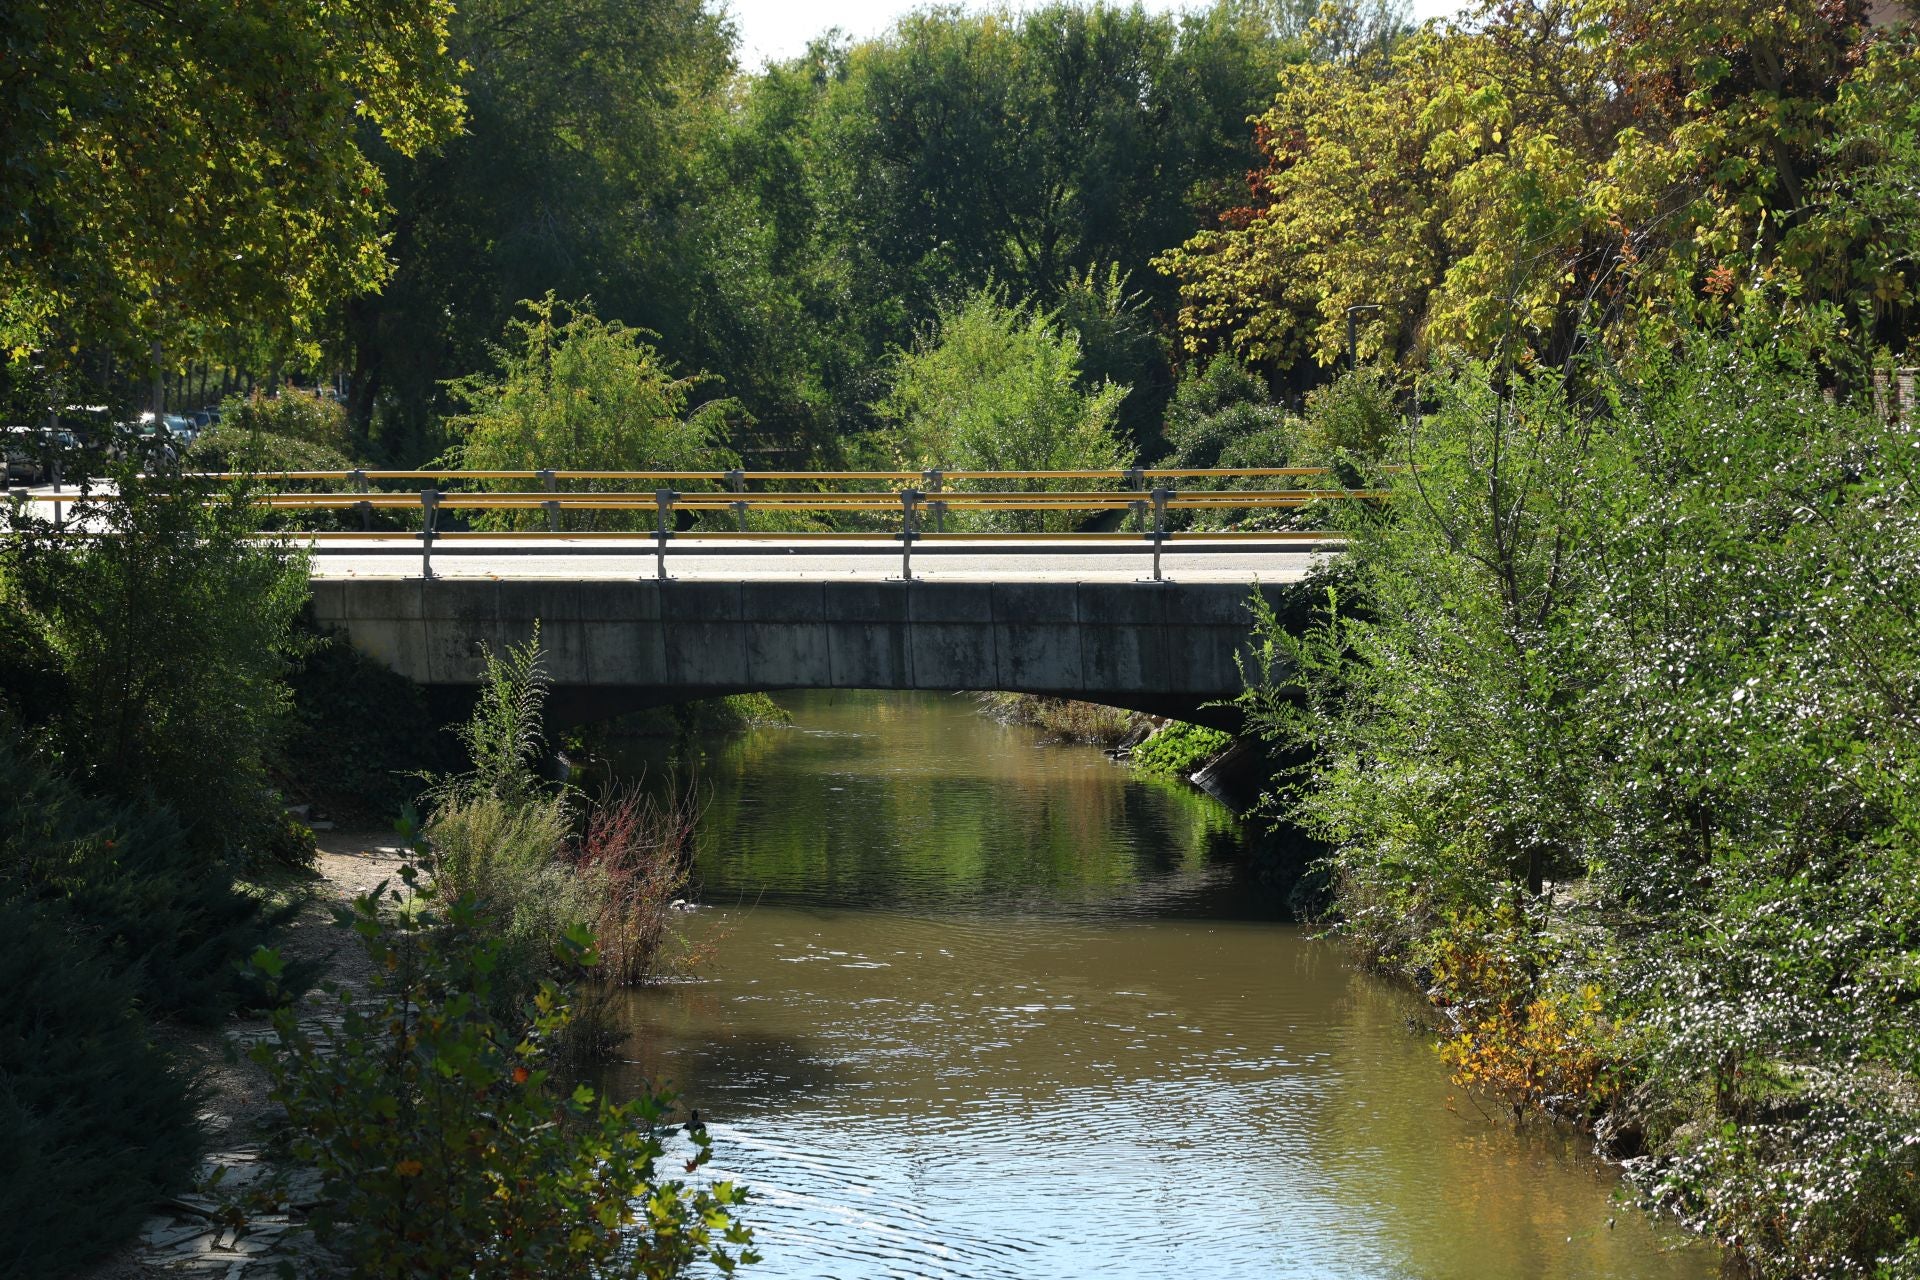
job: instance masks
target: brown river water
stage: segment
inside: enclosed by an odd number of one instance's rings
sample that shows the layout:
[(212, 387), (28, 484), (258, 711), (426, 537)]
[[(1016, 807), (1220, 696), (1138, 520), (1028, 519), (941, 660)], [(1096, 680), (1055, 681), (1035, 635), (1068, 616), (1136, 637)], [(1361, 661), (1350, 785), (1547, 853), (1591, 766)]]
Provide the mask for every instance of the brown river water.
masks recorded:
[(1715, 1254), (1620, 1200), (1617, 1175), (1589, 1156), (1581, 1136), (1489, 1118), (1448, 1083), (1412, 994), (1352, 968), (1338, 947), (1282, 920), (1226, 810), (1190, 789), (1139, 777), (1092, 749), (1044, 744), (1033, 730), (994, 723), (962, 697), (824, 692), (781, 697), (794, 722), (709, 745), (700, 772), (709, 794), (690, 935), (712, 951), (696, 978), (635, 993), (624, 1008), (633, 1035), (613, 1088), (668, 1081), (710, 1120), (715, 1174), (748, 1183), (764, 1277), (1154, 1277), (1703, 1278), (1716, 1274)]

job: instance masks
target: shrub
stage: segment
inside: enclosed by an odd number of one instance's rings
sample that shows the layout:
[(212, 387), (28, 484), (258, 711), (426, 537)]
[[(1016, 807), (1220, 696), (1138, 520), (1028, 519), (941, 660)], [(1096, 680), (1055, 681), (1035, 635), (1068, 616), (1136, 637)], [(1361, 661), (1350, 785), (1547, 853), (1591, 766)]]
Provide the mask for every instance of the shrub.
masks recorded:
[(606, 981), (620, 985), (637, 985), (655, 972), (658, 955), (667, 938), (673, 914), (671, 904), (687, 885), (700, 809), (692, 795), (670, 782), (667, 799), (660, 799), (633, 785), (607, 792), (589, 814), (584, 831), (572, 855), (573, 864), (592, 878), (600, 903), (593, 922), (602, 962), (599, 972)]
[[(265, 432), (247, 432), (225, 421), (198, 435), (184, 454), (183, 465), (193, 471), (271, 473), (285, 471), (350, 471), (355, 464), (346, 453), (308, 439)], [(304, 518), (311, 519), (314, 513), (301, 513)]]
[(1403, 442), (1413, 470), (1385, 478), (1396, 494), (1385, 519), (1353, 518), (1348, 584), (1304, 632), (1262, 617), (1246, 707), (1251, 721), (1305, 760), (1293, 815), (1330, 846), (1344, 931), (1376, 961), (1434, 978), (1455, 1018), (1448, 1056), (1458, 1074), (1500, 1097), (1580, 1113), (1621, 1089), (1642, 1117), (1637, 1177), (1691, 1221), (1727, 1239), (1747, 1273), (1771, 1278), (1909, 1274), (1920, 1251), (1920, 1035), (1913, 939), (1920, 936), (1920, 704), (1912, 695), (1920, 660), (1920, 525), (1912, 432), (1827, 393), (1778, 332), (1763, 345), (1699, 336), (1624, 368), (1529, 372), (1463, 365), (1438, 371), (1435, 408)]
[[(729, 419), (737, 405), (723, 398), (694, 404), (693, 393), (710, 378), (703, 374), (683, 378), (650, 342), (648, 332), (597, 317), (589, 302), (563, 303), (550, 294), (520, 303), (527, 316), (509, 323), (507, 344), (493, 349), (501, 376), (474, 374), (449, 383), (450, 392), (467, 410), (447, 422), (460, 441), (449, 454), (459, 465), (479, 470), (552, 469), (587, 470), (721, 470), (737, 462), (724, 443)], [(572, 528), (652, 527), (653, 514), (569, 511), (563, 517)], [(521, 528), (546, 521), (542, 512), (502, 512), (474, 517), (476, 528)]]
[[(916, 466), (977, 470), (1107, 469), (1127, 465), (1133, 454), (1116, 427), (1116, 414), (1128, 388), (1106, 383), (1089, 390), (1080, 383), (1080, 338), (1059, 326), (1055, 317), (1025, 304), (1009, 305), (996, 290), (983, 289), (941, 310), (936, 326), (897, 360), (892, 388), (878, 409), (891, 426), (893, 451), (900, 460)], [(1084, 522), (1085, 513), (965, 513), (956, 510), (947, 516), (950, 527), (999, 527), (1031, 530), (1072, 528)], [(1086, 482), (1048, 482), (1041, 487), (1072, 489)]]
[(325, 455), (344, 459), (352, 450), (352, 439), (344, 407), (336, 400), (287, 386), (271, 396), (257, 390), (249, 395), (229, 397), (221, 406), (221, 421), (213, 431), (202, 436), (215, 435), (235, 444), (254, 438), (285, 442), (274, 447), (294, 448), (302, 445), (322, 451)]
[(1233, 743), (1233, 736), (1223, 731), (1180, 721), (1171, 721), (1134, 748), (1129, 759), (1134, 768), (1149, 775), (1176, 778), (1185, 778)]
[(1178, 468), (1210, 468), (1220, 466), (1286, 466), (1293, 452), (1293, 420), (1272, 401), (1264, 381), (1229, 354), (1215, 356), (1201, 372), (1180, 382), (1166, 412), (1166, 438), (1171, 451), (1165, 465)]
[(146, 1024), (134, 1012), (134, 989), (127, 977), (104, 964), (55, 907), (0, 900), (0, 992), (0, 1133), (6, 1136), (5, 1158), (0, 1160), (0, 1273), (16, 1276), (62, 1275), (134, 1232), (156, 1195), (185, 1183), (197, 1160), (202, 1139), (195, 1120), (198, 1098), (186, 1077), (153, 1045)]
[(262, 941), (272, 920), (255, 899), (236, 890), (231, 872), (164, 809), (140, 810), (89, 798), (27, 747), (19, 727), (0, 714), (0, 896), (15, 894), (61, 916), (67, 927), (128, 983), (145, 1008), (211, 1024), (258, 992), (241, 977), (241, 962)]
[(510, 960), (511, 970), (502, 987), (513, 1003), (544, 978), (563, 976), (552, 970), (551, 938), (597, 918), (604, 893), (596, 878), (561, 860), (572, 834), (573, 815), (565, 797), (556, 795), (511, 801), (482, 794), (449, 801), (437, 809), (425, 828), (436, 885), (448, 896), (469, 895), (485, 908), (484, 922)]
[[(313, 1224), (355, 1275), (396, 1278), (429, 1275), (671, 1277), (704, 1260), (724, 1274), (755, 1260), (750, 1231), (734, 1216), (746, 1193), (728, 1181), (697, 1189), (657, 1176), (669, 1097), (647, 1094), (627, 1103), (606, 1102), (585, 1085), (563, 1093), (551, 1077), (548, 1048), (571, 1017), (567, 992), (544, 982), (528, 1009), (526, 1034), (514, 1036), (492, 1017), (494, 981), (508, 959), (471, 897), (453, 897), (442, 912), (424, 908), (396, 889), (386, 911), (379, 891), (340, 911), (340, 924), (355, 930), (373, 963), (365, 999), (328, 985), (341, 1015), (315, 1039), (290, 1007), (274, 1014), (275, 1041), (254, 1049), (293, 1128), (292, 1154), (320, 1169), (326, 1199)], [(590, 934), (577, 929), (556, 940), (569, 968), (592, 962)], [(696, 1131), (691, 1173), (709, 1159), (709, 1139)], [(263, 951), (255, 961), (269, 976), (279, 969), (278, 955)], [(410, 866), (401, 872), (408, 891), (416, 882)]]
[(1395, 438), (1401, 422), (1393, 384), (1385, 373), (1369, 367), (1346, 373), (1313, 393), (1307, 399), (1307, 413), (1299, 435), (1302, 457), (1312, 465), (1366, 464), (1379, 460)]
[(57, 672), (64, 702), (51, 710), (50, 732), (82, 786), (138, 805), (154, 800), (186, 821), (190, 837), (236, 856), (271, 831), (279, 811), (268, 786), (267, 764), (290, 705), (283, 677), (298, 648), (290, 625), (308, 596), (304, 565), (283, 548), (253, 541), (260, 519), (247, 490), (174, 477), (142, 477), (125, 469), (116, 475), (118, 496), (81, 502), (76, 516), (98, 525), (104, 536), (82, 544), (37, 521), (0, 547), (0, 611), (13, 610)]

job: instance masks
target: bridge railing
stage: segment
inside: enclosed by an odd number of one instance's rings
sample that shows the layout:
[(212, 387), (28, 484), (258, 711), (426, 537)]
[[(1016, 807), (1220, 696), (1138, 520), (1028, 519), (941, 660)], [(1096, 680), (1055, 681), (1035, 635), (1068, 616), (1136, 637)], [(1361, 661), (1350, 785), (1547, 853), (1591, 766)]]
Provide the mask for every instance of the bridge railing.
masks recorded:
[[(664, 581), (669, 548), (678, 537), (697, 537), (701, 544), (869, 544), (863, 550), (884, 551), (897, 542), (902, 578), (911, 578), (915, 544), (988, 543), (1012, 550), (1020, 543), (1047, 543), (1047, 550), (1151, 545), (1154, 581), (1163, 581), (1162, 554), (1169, 544), (1186, 541), (1223, 549), (1237, 542), (1300, 546), (1338, 543), (1339, 535), (1310, 529), (1175, 531), (1168, 520), (1172, 512), (1294, 511), (1333, 501), (1379, 501), (1387, 491), (1326, 487), (1327, 467), (1165, 468), (1004, 471), (962, 470), (809, 472), (799, 471), (481, 471), (442, 469), (202, 473), (201, 480), (352, 485), (350, 491), (260, 491), (250, 500), (274, 511), (358, 511), (362, 529), (278, 530), (272, 536), (315, 546), (351, 542), (356, 550), (418, 543), (423, 576), (431, 577), (434, 545), (502, 541), (588, 543), (647, 539), (655, 555), (657, 576)], [(1136, 531), (1099, 530), (946, 532), (947, 514), (1074, 513), (1094, 517), (1115, 511), (1135, 517)], [(886, 528), (750, 530), (751, 512), (861, 517)], [(544, 512), (547, 529), (441, 529), (442, 513), (487, 513)], [(567, 511), (652, 514), (652, 530), (563, 529), (561, 515)], [(1210, 484), (1281, 479), (1322, 481), (1320, 488), (1178, 488), (1171, 481), (1198, 480)], [(681, 531), (681, 514), (732, 513), (737, 528)], [(1020, 484), (1034, 482), (1116, 483), (1117, 488), (949, 488), (954, 483)], [(375, 511), (420, 512), (417, 529), (374, 529)], [(858, 489), (796, 488), (749, 490), (747, 483), (879, 484), (899, 487)], [(563, 490), (562, 482), (629, 483), (649, 483), (652, 488)], [(35, 495), (15, 490), (14, 503), (69, 503), (75, 495)], [(540, 481), (539, 489), (460, 488), (527, 480)], [(436, 487), (399, 492), (374, 485), (429, 481)], [(726, 484), (726, 489), (680, 490), (687, 484)]]

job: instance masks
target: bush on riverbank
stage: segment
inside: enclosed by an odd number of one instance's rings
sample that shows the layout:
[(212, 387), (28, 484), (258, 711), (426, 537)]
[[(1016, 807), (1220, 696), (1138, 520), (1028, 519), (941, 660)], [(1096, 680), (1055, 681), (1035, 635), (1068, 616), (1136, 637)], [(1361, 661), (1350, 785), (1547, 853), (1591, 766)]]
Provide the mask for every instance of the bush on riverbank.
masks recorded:
[[(498, 980), (511, 973), (514, 959), (472, 896), (434, 891), (445, 907), (422, 907), (414, 897), (415, 871), (402, 870), (407, 892), (363, 895), (338, 920), (357, 934), (369, 957), (369, 990), (355, 995), (328, 984), (340, 1014), (315, 1038), (290, 1006), (273, 1015), (276, 1041), (254, 1049), (293, 1128), (292, 1153), (322, 1173), (324, 1198), (313, 1225), (355, 1276), (397, 1278), (430, 1275), (674, 1277), (703, 1260), (725, 1275), (756, 1259), (750, 1231), (734, 1216), (745, 1194), (726, 1180), (696, 1188), (657, 1175), (669, 1097), (647, 1094), (627, 1103), (608, 1102), (584, 1084), (565, 1092), (552, 1077), (550, 1053), (573, 1015), (569, 991), (549, 980), (539, 984), (517, 1027), (496, 1017)], [(589, 933), (578, 927), (544, 941), (560, 953), (562, 969), (578, 971), (595, 963)], [(706, 1135), (696, 1132), (690, 1174), (710, 1157)], [(264, 950), (255, 963), (268, 977), (279, 975), (280, 957)]]
[(1129, 761), (1136, 770), (1151, 776), (1185, 779), (1233, 743), (1233, 737), (1226, 732), (1182, 721), (1170, 721), (1133, 748)]
[(83, 542), (23, 513), (0, 550), (0, 932), (0, 979), (8, 996), (0, 1024), (0, 1130), (14, 1142), (0, 1178), (0, 1273), (37, 1275), (71, 1268), (120, 1243), (162, 1191), (179, 1188), (198, 1159), (201, 1143), (192, 1084), (157, 1044), (148, 1016), (211, 1024), (260, 995), (241, 962), (261, 943), (278, 912), (236, 878), (312, 857), (311, 833), (287, 821), (266, 782), (288, 698), (280, 677), (297, 647), (288, 625), (306, 594), (303, 568), (281, 549), (252, 541), (258, 518), (245, 492), (177, 476), (139, 477), (124, 471), (114, 476), (120, 497), (93, 498), (82, 509), (106, 534)]
[(1582, 1116), (1608, 1106), (1599, 1131), (1645, 1189), (1727, 1243), (1755, 1276), (1920, 1275), (1920, 981), (1911, 940), (1920, 936), (1920, 815), (1910, 783), (1920, 772), (1920, 517), (1910, 435), (1826, 398), (1790, 351), (1697, 340), (1626, 370), (1495, 378), (1473, 364), (1442, 371), (1437, 410), (1394, 446), (1417, 470), (1397, 481), (1388, 519), (1355, 518), (1349, 580), (1302, 635), (1267, 618), (1246, 711), (1268, 737), (1308, 750), (1293, 815), (1330, 844), (1343, 932), (1373, 959), (1419, 978), (1449, 1014), (1449, 1058), (1462, 1081), (1507, 1100)]
[(601, 972), (610, 983), (635, 984), (651, 976), (668, 935), (671, 901), (686, 883), (697, 807), (675, 787), (671, 799), (659, 802), (634, 789), (611, 791), (582, 816), (579, 792), (564, 784), (546, 784), (534, 770), (542, 749), (541, 717), (547, 690), (537, 633), (527, 644), (488, 657), (485, 681), (472, 718), (456, 730), (473, 764), (467, 772), (437, 782), (426, 794), (430, 811), (425, 830), (437, 887), (447, 896), (469, 895), (482, 905), (484, 926), (509, 957), (514, 979), (502, 987), (513, 1005), (543, 982), (575, 977), (551, 951), (550, 939), (570, 929), (590, 926), (606, 937), (615, 962)]
[(46, 522), (27, 519), (0, 548), (0, 613), (12, 613), (0, 666), (8, 690), (18, 667), (32, 705), (15, 705), (58, 748), (64, 768), (87, 789), (134, 805), (159, 804), (180, 817), (193, 840), (206, 842), (228, 861), (255, 859), (273, 844), (282, 825), (267, 769), (290, 705), (283, 677), (299, 648), (291, 624), (308, 597), (304, 562), (286, 548), (256, 542), (261, 517), (245, 487), (219, 485), (178, 475), (143, 477), (128, 469), (112, 475), (119, 495), (79, 505), (74, 516), (100, 524), (106, 536), (80, 543)]
[(195, 1092), (185, 1075), (155, 1047), (149, 1027), (136, 1011), (126, 978), (106, 964), (74, 922), (30, 902), (0, 900), (0, 991), (0, 1128), (7, 1146), (0, 1164), (0, 1275), (41, 1276), (67, 1273), (135, 1230), (156, 1195), (185, 1181), (195, 1164), (200, 1143)]
[(1034, 727), (1054, 741), (1085, 744), (1110, 749), (1137, 738), (1149, 730), (1151, 722), (1145, 715), (1095, 703), (1029, 694), (991, 692), (979, 695), (992, 715), (1006, 722)]

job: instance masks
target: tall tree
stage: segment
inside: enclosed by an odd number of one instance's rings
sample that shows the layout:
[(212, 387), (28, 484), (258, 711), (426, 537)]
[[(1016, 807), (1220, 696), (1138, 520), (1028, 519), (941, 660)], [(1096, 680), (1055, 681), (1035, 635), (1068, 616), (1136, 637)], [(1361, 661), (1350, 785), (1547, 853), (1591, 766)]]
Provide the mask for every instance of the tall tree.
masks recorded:
[(380, 235), (386, 184), (362, 147), (362, 128), (396, 154), (411, 155), (450, 131), (461, 117), (455, 63), (446, 50), (451, 0), (380, 0), (344, 5), (312, 0), (263, 0), (259, 3), (18, 0), (0, 12), (0, 210), (0, 352), (17, 358), (37, 349), (56, 363), (84, 344), (122, 349), (210, 342), (210, 334), (251, 326), (294, 338), (308, 334), (315, 317), (334, 299), (375, 288), (387, 275)]
[(1903, 350), (1920, 315), (1912, 306), (1913, 234), (1920, 207), (1913, 185), (1917, 52), (1911, 24), (1874, 30), (1857, 7), (1802, 0), (1750, 11), (1680, 0), (1645, 6), (1618, 0), (1492, 0), (1459, 26), (1430, 26), (1392, 50), (1290, 68), (1258, 128), (1269, 162), (1252, 178), (1252, 201), (1159, 262), (1181, 284), (1181, 341), (1188, 351), (1230, 350), (1278, 371), (1306, 357), (1327, 366), (1345, 349), (1349, 309), (1368, 305), (1360, 348), (1418, 357), (1437, 345), (1526, 350), (1558, 360), (1585, 324), (1610, 320), (1702, 321), (1740, 306), (1803, 316), (1828, 333), (1828, 359), (1857, 362), (1875, 342)]
[(398, 210), (390, 248), (395, 273), (385, 292), (348, 303), (339, 323), (352, 385), (351, 417), (365, 439), (380, 405), (385, 432), (376, 451), (412, 462), (434, 448), (433, 426), (446, 407), (441, 381), (479, 369), (519, 300), (548, 293), (594, 298), (603, 313), (656, 330), (674, 351), (695, 322), (688, 305), (689, 239), (699, 224), (696, 151), (733, 69), (731, 28), (719, 11), (700, 0), (478, 0), (460, 6), (448, 36), (455, 55), (466, 65), (467, 128), (441, 146), (416, 157), (395, 149), (378, 153)]

